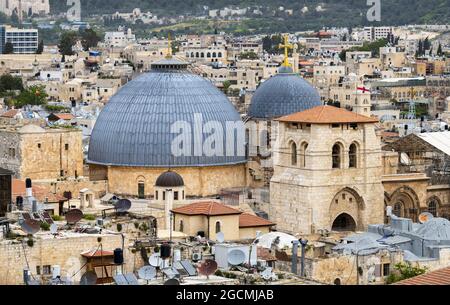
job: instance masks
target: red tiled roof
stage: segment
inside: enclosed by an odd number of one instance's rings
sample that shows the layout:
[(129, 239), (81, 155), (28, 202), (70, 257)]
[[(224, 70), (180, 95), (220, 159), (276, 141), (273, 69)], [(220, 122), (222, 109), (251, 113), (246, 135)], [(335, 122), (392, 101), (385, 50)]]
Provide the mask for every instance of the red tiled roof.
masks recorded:
[(19, 110), (16, 109), (12, 109), (2, 114), (1, 117), (8, 118), (13, 118), (18, 114)]
[(446, 268), (429, 272), (425, 274), (421, 275), (395, 283), (394, 285), (450, 285), (450, 267)]
[(70, 120), (74, 119), (74, 116), (72, 114), (68, 113), (61, 113), (57, 114), (53, 114), (48, 117), (51, 117), (52, 115), (61, 120)]
[[(40, 202), (45, 202), (47, 197), (49, 203), (56, 203), (60, 201), (67, 201), (67, 198), (54, 194), (44, 187), (35, 185), (32, 186), (33, 196)], [(13, 179), (12, 184), (12, 194), (14, 199), (19, 196), (24, 197), (26, 194), (26, 188), (25, 181), (16, 179)]]
[(244, 213), (239, 216), (239, 227), (241, 228), (256, 227), (270, 226), (274, 226), (276, 224), (263, 218), (247, 213)]
[(209, 216), (230, 215), (235, 215), (242, 214), (242, 212), (238, 210), (225, 205), (214, 201), (208, 202), (199, 202), (180, 207), (172, 210), (173, 213), (187, 215), (204, 215)]
[(82, 256), (87, 258), (96, 257), (105, 257), (114, 256), (114, 255), (113, 251), (108, 251), (102, 250), (104, 251), (98, 250), (93, 250), (85, 252), (84, 252), (80, 254)]
[(376, 123), (379, 121), (377, 119), (368, 117), (354, 113), (345, 109), (344, 109), (326, 105), (315, 107), (302, 112), (296, 113), (279, 118), (277, 121), (285, 122), (298, 123), (327, 124), (331, 124), (336, 123), (336, 124), (353, 123)]
[(257, 255), (258, 259), (260, 259), (266, 261), (277, 261), (277, 259), (274, 254), (272, 254), (270, 249), (263, 248), (261, 247), (257, 247)]

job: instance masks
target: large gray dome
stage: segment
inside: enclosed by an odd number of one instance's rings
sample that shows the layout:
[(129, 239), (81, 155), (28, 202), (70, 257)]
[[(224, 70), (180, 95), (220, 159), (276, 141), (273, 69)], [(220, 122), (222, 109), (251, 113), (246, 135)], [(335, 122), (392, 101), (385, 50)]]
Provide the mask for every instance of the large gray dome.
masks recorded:
[[(110, 100), (99, 115), (91, 136), (88, 157), (88, 162), (92, 164), (124, 166), (153, 167), (177, 167), (223, 165), (237, 164), (247, 162), (245, 156), (208, 156), (204, 153), (200, 156), (173, 156), (171, 148), (172, 142), (180, 133), (171, 133), (171, 126), (176, 122), (187, 122), (194, 130), (194, 114), (202, 114), (203, 124), (209, 121), (218, 121), (224, 129), (227, 121), (236, 122), (241, 122), (240, 116), (226, 96), (207, 80), (199, 76), (192, 74), (185, 70), (186, 64), (172, 60), (166, 60), (152, 66), (154, 71), (145, 74), (128, 83), (114, 96)], [(228, 137), (224, 137), (224, 151), (231, 131), (226, 130)], [(191, 138), (192, 153), (194, 148), (194, 137), (191, 132)], [(237, 132), (233, 145), (237, 146)], [(209, 135), (203, 134), (203, 142)]]
[(279, 74), (274, 76), (260, 85), (252, 98), (249, 110), (249, 116), (253, 118), (264, 119), (271, 119), (310, 109), (322, 105), (319, 93), (306, 81), (296, 74), (281, 69)]

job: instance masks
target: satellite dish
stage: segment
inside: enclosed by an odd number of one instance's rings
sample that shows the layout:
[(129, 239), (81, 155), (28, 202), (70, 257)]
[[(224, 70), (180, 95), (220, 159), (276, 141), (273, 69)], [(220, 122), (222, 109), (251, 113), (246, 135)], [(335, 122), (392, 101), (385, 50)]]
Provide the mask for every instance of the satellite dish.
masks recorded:
[(222, 243), (224, 242), (225, 238), (224, 233), (222, 232), (220, 232), (216, 234), (216, 238), (217, 242)]
[(161, 258), (159, 253), (153, 253), (149, 259), (149, 262), (150, 266), (156, 267), (160, 267), (162, 259)]
[(229, 264), (234, 266), (239, 265), (245, 262), (246, 255), (243, 250), (237, 249), (233, 249), (235, 250), (230, 251), (228, 255), (228, 262)]
[(171, 279), (167, 280), (164, 284), (165, 285), (180, 285), (180, 282), (176, 279)]
[(216, 272), (218, 266), (217, 262), (213, 260), (207, 259), (201, 264), (198, 270), (200, 274), (204, 275), (208, 277)]
[(423, 212), (425, 213), (421, 213), (418, 218), (420, 223), (423, 224), (434, 218), (434, 217), (431, 213), (427, 212)]
[(273, 274), (272, 273), (272, 268), (270, 267), (266, 268), (261, 274), (261, 275), (263, 279), (268, 281), (268, 280), (272, 279)]
[(81, 210), (77, 209), (71, 209), (73, 210), (69, 210), (65, 216), (66, 220), (68, 224), (75, 224), (80, 221), (83, 217), (83, 213)]
[(40, 231), (40, 222), (36, 220), (32, 219), (27, 219), (21, 223), (21, 227), (23, 231), (24, 231), (28, 234), (30, 234), (32, 235)]
[(97, 281), (97, 276), (95, 272), (93, 271), (89, 271), (85, 273), (84, 273), (81, 278), (80, 281), (80, 285), (95, 285)]
[(50, 230), (51, 234), (57, 234), (58, 226), (54, 223), (50, 226)]
[(151, 280), (155, 278), (156, 276), (156, 268), (152, 266), (145, 266), (141, 268), (140, 268), (138, 272), (139, 278), (146, 280)]
[(131, 208), (131, 201), (127, 199), (120, 199), (115, 205), (116, 210), (121, 213), (126, 212)]

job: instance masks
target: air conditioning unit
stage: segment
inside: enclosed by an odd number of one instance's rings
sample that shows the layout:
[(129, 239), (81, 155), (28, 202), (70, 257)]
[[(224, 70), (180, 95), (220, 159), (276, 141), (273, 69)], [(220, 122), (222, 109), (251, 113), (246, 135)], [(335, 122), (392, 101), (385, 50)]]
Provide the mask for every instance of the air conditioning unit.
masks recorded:
[(202, 254), (197, 252), (198, 253), (193, 253), (192, 256), (192, 260), (195, 262), (200, 261), (202, 258)]

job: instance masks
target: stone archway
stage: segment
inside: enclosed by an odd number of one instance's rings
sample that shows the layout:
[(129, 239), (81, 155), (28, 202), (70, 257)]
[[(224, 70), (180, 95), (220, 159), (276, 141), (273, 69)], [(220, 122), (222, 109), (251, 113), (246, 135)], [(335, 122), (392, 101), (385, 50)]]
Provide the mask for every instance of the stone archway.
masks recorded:
[(365, 208), (365, 204), (363, 198), (359, 195), (357, 191), (352, 188), (347, 187), (336, 193), (330, 205), (329, 212), (330, 219), (329, 219), (331, 227), (333, 228), (336, 221), (341, 215), (348, 215), (350, 219), (354, 222), (354, 227), (353, 225), (351, 231), (360, 230), (364, 229), (364, 222), (362, 216), (362, 212)]
[(343, 213), (338, 216), (334, 221), (332, 225), (332, 231), (342, 232), (343, 231), (355, 231), (356, 229), (356, 223), (352, 216), (348, 215), (350, 214)]
[(420, 202), (419, 198), (416, 193), (412, 188), (406, 186), (402, 186), (404, 187), (399, 188), (395, 191), (390, 196), (386, 196), (388, 200), (387, 204), (391, 206), (393, 212), (396, 216), (405, 218), (409, 218), (416, 222), (418, 221), (418, 216), (420, 213)]

